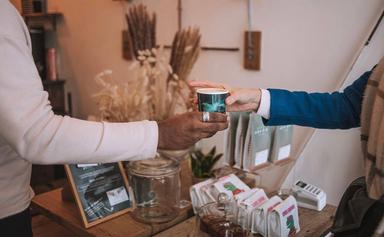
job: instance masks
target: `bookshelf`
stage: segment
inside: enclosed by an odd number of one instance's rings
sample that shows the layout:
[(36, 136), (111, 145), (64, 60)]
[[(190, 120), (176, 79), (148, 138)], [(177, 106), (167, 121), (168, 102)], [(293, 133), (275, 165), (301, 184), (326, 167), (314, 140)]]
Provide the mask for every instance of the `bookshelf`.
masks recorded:
[(62, 18), (63, 14), (59, 12), (52, 12), (50, 13), (34, 13), (22, 14), (23, 17), (28, 27), (39, 26), (43, 26), (45, 30), (56, 30), (58, 20)]
[[(60, 115), (71, 115), (71, 107), (70, 94), (67, 95), (68, 101), (68, 109), (66, 109), (66, 103), (65, 79), (61, 78), (56, 75), (55, 80), (49, 80), (47, 74), (49, 61), (47, 57), (47, 48), (57, 48), (56, 43), (56, 32), (59, 21), (63, 16), (63, 14), (59, 12), (50, 12), (48, 13), (34, 13), (22, 14), (23, 17), (31, 35), (32, 45), (32, 51), (35, 63), (41, 77), (44, 90), (48, 92), (49, 100), (55, 114)], [(59, 181), (65, 178), (65, 173), (62, 165), (33, 165), (32, 170), (31, 185), (37, 193), (48, 191), (53, 188), (57, 188), (55, 184), (60, 183)], [(55, 65), (58, 60), (54, 60)]]

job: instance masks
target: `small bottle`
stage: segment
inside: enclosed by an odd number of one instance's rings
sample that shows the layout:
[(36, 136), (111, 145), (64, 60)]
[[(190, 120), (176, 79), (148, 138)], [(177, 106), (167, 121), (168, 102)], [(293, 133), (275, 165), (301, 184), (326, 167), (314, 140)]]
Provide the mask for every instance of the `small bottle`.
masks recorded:
[(56, 81), (57, 79), (56, 59), (56, 49), (54, 48), (48, 48), (47, 51), (47, 57), (46, 61), (47, 65), (47, 79), (51, 81)]

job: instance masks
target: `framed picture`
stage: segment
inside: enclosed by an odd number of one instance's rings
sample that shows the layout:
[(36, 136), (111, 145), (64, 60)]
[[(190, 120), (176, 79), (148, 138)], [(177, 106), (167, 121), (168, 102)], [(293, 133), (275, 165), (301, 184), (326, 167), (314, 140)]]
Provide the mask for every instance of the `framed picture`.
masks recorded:
[(76, 203), (79, 209), (84, 226), (88, 228), (128, 212), (133, 208), (133, 197), (130, 191), (129, 185), (121, 162), (117, 163), (101, 164), (91, 164), (83, 165), (79, 164), (73, 165), (65, 165), (65, 168), (70, 186)]

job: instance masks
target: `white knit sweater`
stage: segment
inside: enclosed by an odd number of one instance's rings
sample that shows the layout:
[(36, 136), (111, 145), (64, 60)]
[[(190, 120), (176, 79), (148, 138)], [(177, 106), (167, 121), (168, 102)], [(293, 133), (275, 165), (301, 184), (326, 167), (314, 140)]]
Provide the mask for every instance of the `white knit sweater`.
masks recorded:
[(27, 208), (33, 196), (33, 192), (30, 187), (31, 164), (99, 163), (148, 158), (155, 156), (158, 140), (158, 130), (157, 123), (148, 121), (129, 123), (112, 123), (92, 122), (54, 115), (48, 100), (48, 94), (44, 91), (31, 54), (31, 43), (28, 31), (21, 16), (8, 0), (0, 0), (0, 219), (20, 212)]

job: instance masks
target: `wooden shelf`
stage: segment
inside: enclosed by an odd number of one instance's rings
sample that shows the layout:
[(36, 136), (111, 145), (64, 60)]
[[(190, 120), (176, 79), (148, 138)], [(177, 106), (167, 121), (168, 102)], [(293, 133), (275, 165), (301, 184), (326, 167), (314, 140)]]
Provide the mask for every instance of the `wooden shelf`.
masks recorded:
[(28, 27), (39, 26), (43, 26), (46, 30), (49, 29), (56, 30), (57, 20), (63, 16), (63, 14), (58, 12), (51, 12), (49, 13), (33, 13), (25, 14), (21, 15), (23, 16)]
[(63, 79), (58, 79), (56, 80), (42, 80), (42, 82), (44, 86), (57, 85), (64, 84), (65, 82), (65, 80)]
[[(65, 177), (64, 173), (64, 169), (62, 165), (46, 165), (42, 166), (38, 165), (33, 165), (32, 172), (31, 183), (35, 189), (38, 185), (37, 192), (42, 191), (47, 191), (46, 189), (52, 186), (51, 183), (56, 181), (58, 179)], [(66, 83), (64, 79), (59, 78), (54, 81), (42, 79), (42, 83), (45, 91), (47, 91), (50, 103), (55, 114), (64, 116), (68, 114), (65, 105), (65, 100), (66, 96), (64, 87)], [(44, 32), (51, 30), (55, 31), (58, 20), (62, 18), (64, 14), (57, 12), (51, 12), (49, 13), (38, 13), (24, 14), (22, 15), (29, 30), (34, 33), (36, 32), (31, 31), (32, 28), (44, 28)], [(31, 37), (33, 42), (38, 42), (40, 47), (34, 47), (34, 50), (37, 54), (38, 61), (43, 64), (45, 69), (47, 68), (46, 60), (41, 59), (46, 57), (46, 49), (45, 40), (47, 36), (45, 33), (41, 34), (37, 38)], [(39, 71), (41, 78), (46, 78), (45, 70)], [(69, 101), (68, 102), (69, 113), (71, 113), (71, 105)], [(39, 33), (41, 33), (39, 29)]]
[(283, 160), (276, 163), (271, 163), (268, 165), (259, 169), (253, 171), (252, 174), (256, 175), (257, 177), (256, 185), (261, 188), (262, 188), (268, 193), (274, 192), (278, 191), (281, 187), (282, 182), (283, 183), (286, 176), (285, 174), (288, 174), (291, 169), (295, 163), (295, 159), (289, 158), (284, 160)]
[(27, 18), (34, 17), (60, 17), (64, 14), (57, 12), (53, 12), (49, 13), (34, 13), (22, 14), (23, 17), (29, 17)]
[(272, 163), (268, 161), (264, 163), (256, 166), (249, 170), (244, 170), (247, 172), (252, 173), (256, 173), (256, 172), (267, 168), (273, 165), (273, 163)]
[(284, 159), (274, 162), (273, 164), (279, 166), (286, 166), (284, 165), (288, 164), (292, 162), (294, 162), (296, 161), (292, 158), (291, 157)]
[[(223, 51), (236, 52), (240, 50), (238, 47), (214, 47), (204, 46), (200, 46), (201, 50), (206, 51)], [(170, 49), (173, 47), (170, 45), (163, 45), (164, 49)]]

